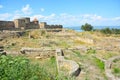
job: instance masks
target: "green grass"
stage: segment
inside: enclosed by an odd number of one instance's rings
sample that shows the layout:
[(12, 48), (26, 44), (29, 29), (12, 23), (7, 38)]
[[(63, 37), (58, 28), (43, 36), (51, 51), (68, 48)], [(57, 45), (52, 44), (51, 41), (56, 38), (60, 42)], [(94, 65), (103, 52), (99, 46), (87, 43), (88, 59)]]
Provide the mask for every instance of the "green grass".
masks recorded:
[(115, 68), (113, 69), (114, 73), (120, 73), (120, 69), (119, 68)]
[[(11, 56), (6, 56), (2, 55), (4, 56), (0, 56), (0, 80), (73, 80), (72, 78), (70, 79), (69, 77), (62, 75), (63, 76), (56, 74), (55, 75), (51, 74), (47, 69), (46, 71), (46, 67), (45, 65), (35, 64), (31, 63), (29, 59), (25, 57), (21, 56), (15, 56), (17, 57), (13, 56), (15, 57)], [(48, 63), (47, 68), (51, 67), (50, 66), (49, 64), (55, 64), (54, 61), (55, 63), (55, 58), (53, 57), (50, 58), (50, 63)]]
[(80, 51), (74, 50), (73, 51), (78, 57), (82, 57), (80, 53)]
[(120, 68), (116, 67), (115, 66), (112, 70), (112, 72), (116, 77), (120, 77)]
[(104, 71), (104, 66), (105, 66), (104, 62), (99, 59), (95, 57), (93, 58), (95, 59), (93, 59), (97, 67), (102, 71)]
[(58, 44), (59, 47), (65, 48), (69, 48), (71, 46), (65, 41), (60, 41)]
[(96, 50), (91, 48), (90, 47), (87, 51), (87, 54), (95, 54), (96, 52)]
[(112, 72), (116, 77), (120, 77), (120, 60), (118, 59), (113, 60), (114, 63), (112, 65)]

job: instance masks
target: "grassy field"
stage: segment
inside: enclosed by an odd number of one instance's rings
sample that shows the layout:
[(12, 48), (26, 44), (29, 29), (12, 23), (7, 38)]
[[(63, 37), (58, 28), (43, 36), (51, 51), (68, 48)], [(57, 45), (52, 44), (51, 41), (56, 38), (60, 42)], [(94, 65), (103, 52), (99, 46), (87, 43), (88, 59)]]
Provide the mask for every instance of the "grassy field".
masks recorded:
[[(23, 47), (38, 48), (55, 49), (59, 48), (63, 49), (63, 50), (65, 54), (65, 59), (73, 60), (77, 62), (80, 66), (82, 70), (80, 75), (75, 79), (80, 80), (107, 80), (106, 75), (105, 77), (104, 62), (99, 59), (103, 59), (106, 60), (114, 56), (120, 55), (120, 46), (119, 48), (120, 40), (120, 35), (106, 35), (99, 32), (77, 32), (70, 30), (64, 30), (61, 32), (47, 32), (43, 30), (34, 30), (32, 31), (27, 31), (24, 36), (22, 36), (18, 38), (17, 37), (11, 38), (6, 38), (2, 41), (0, 41), (0, 45), (1, 43), (5, 48), (6, 51), (13, 51), (18, 52)], [(27, 57), (29, 58), (31, 63), (36, 63), (44, 67), (45, 67), (45, 69), (48, 73), (52, 74), (52, 76), (56, 77), (56, 76), (60, 79), (55, 79), (58, 80), (62, 80), (59, 75), (58, 77), (57, 75), (56, 65), (55, 61), (55, 57), (48, 58), (46, 59), (42, 59), (38, 60), (32, 57)], [(120, 70), (119, 68), (120, 66), (118, 65), (119, 61), (115, 61), (112, 68), (112, 73), (117, 76), (119, 77)], [(65, 79), (64, 80), (70, 80), (70, 78), (68, 79), (69, 78)]]

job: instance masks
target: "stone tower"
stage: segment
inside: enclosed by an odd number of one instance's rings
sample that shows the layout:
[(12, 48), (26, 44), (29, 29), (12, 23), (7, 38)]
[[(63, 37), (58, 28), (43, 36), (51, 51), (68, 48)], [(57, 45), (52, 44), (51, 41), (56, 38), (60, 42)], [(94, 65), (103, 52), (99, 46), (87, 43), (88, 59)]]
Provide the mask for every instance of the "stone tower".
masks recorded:
[(16, 19), (14, 20), (15, 28), (18, 28), (25, 27), (25, 20), (21, 19)]
[(30, 18), (28, 17), (24, 17), (26, 18), (20, 18), (26, 21), (24, 22), (26, 23), (30, 23)]
[(40, 22), (40, 28), (44, 28), (48, 25), (47, 24), (46, 22)]
[(30, 22), (30, 18), (26, 17), (24, 18), (16, 19), (14, 20), (15, 28), (21, 28), (25, 29), (27, 23), (28, 25)]

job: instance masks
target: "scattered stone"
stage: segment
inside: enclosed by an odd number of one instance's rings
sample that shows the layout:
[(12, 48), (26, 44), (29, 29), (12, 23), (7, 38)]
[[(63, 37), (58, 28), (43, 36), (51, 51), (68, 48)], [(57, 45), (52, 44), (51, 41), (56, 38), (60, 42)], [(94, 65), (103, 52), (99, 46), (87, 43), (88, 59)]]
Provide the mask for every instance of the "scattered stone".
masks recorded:
[(37, 59), (42, 59), (42, 57), (38, 56), (34, 57)]
[(4, 51), (2, 52), (0, 52), (0, 55), (6, 55), (6, 52)]
[(6, 52), (4, 51), (4, 47), (2, 46), (0, 46), (0, 55), (6, 55)]

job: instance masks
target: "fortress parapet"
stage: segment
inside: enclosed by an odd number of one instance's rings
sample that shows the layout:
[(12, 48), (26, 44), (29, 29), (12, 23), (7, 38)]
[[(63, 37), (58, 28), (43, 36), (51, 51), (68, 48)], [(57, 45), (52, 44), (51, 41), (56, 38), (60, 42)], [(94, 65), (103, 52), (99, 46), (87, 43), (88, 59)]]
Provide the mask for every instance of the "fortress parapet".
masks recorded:
[(49, 25), (45, 22), (41, 22), (40, 24), (40, 28), (43, 28), (47, 30), (47, 31), (51, 31), (55, 32), (62, 31), (63, 26), (61, 25)]

